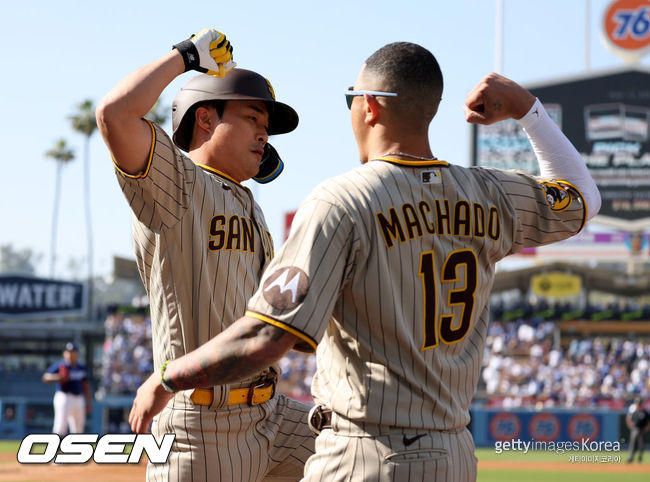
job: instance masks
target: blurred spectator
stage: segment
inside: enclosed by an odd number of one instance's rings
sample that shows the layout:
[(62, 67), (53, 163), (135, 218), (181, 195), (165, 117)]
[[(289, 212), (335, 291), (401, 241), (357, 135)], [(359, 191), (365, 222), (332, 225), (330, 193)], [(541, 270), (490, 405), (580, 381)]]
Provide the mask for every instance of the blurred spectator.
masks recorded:
[(312, 403), (311, 392), (311, 384), (312, 378), (315, 372), (315, 356), (293, 351), (290, 351), (284, 358), (280, 360), (280, 367), (282, 371), (278, 381), (278, 385), (277, 389), (291, 398), (308, 403)]
[[(153, 370), (151, 335), (151, 320), (142, 310), (133, 314), (120, 314), (115, 309), (113, 313), (109, 314), (105, 322), (106, 335), (103, 347), (103, 375), (102, 390), (104, 394), (115, 395), (133, 395), (139, 386), (149, 377)], [(278, 390), (292, 398), (308, 403), (312, 403), (310, 386), (315, 369), (315, 356), (292, 351), (280, 361), (281, 373), (278, 384)], [(120, 431), (119, 424), (123, 417), (123, 413), (116, 413), (112, 422), (114, 431)]]
[(479, 390), (492, 399), (490, 403), (507, 408), (526, 406), (597, 406), (614, 401), (620, 405), (630, 393), (646, 397), (650, 396), (650, 343), (637, 340), (598, 337), (582, 339), (574, 338), (564, 346), (553, 347), (554, 322), (520, 319), (514, 322), (492, 322), (488, 333), (484, 363)]
[(103, 348), (103, 375), (102, 388), (104, 394), (118, 395), (123, 394), (133, 394), (137, 389), (149, 376), (153, 370), (151, 339), (151, 319), (141, 312), (127, 315), (118, 313), (109, 314), (105, 323), (106, 336)]

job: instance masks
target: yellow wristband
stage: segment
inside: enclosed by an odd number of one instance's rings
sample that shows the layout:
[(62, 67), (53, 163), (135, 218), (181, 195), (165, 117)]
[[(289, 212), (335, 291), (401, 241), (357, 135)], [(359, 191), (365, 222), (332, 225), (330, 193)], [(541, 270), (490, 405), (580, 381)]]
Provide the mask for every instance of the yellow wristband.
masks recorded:
[(176, 393), (176, 391), (169, 386), (164, 380), (164, 374), (166, 369), (169, 362), (169, 359), (162, 364), (161, 369), (161, 376), (160, 380), (161, 384), (166, 391), (172, 393)]

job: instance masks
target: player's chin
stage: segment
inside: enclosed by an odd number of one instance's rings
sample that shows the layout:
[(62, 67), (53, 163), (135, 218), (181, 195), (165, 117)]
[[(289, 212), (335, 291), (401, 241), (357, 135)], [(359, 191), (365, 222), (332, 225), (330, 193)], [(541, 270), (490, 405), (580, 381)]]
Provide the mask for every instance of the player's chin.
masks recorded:
[(251, 158), (249, 162), (247, 162), (247, 171), (246, 173), (249, 179), (257, 175), (259, 171), (261, 162), (261, 157), (255, 154)]

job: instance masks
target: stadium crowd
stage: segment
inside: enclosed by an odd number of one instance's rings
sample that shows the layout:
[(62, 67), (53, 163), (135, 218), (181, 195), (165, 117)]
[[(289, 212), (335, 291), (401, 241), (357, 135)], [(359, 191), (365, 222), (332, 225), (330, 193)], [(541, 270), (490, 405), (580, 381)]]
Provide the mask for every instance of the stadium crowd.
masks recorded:
[(554, 338), (556, 331), (554, 322), (537, 319), (520, 319), (516, 321), (493, 321), (490, 325), (479, 392), (489, 405), (510, 408), (530, 406), (541, 407), (572, 406), (593, 407), (604, 406), (619, 410), (624, 407), (627, 399), (636, 396), (648, 397), (650, 393), (650, 341), (623, 337), (573, 337), (561, 341)]
[(153, 371), (153, 365), (151, 339), (151, 319), (143, 311), (127, 314), (115, 312), (108, 315), (105, 322), (105, 329), (106, 335), (103, 347), (103, 373), (101, 391), (105, 394), (116, 395), (133, 394)]
[[(560, 339), (557, 335), (555, 320), (562, 319), (562, 314), (573, 313), (577, 310), (570, 306), (521, 305), (505, 310), (498, 306), (492, 307), (493, 320), (490, 325), (476, 401), (489, 406), (502, 408), (572, 406), (595, 407), (604, 406), (614, 409), (622, 409), (633, 396), (650, 397), (650, 340), (627, 337), (567, 337)], [(106, 395), (132, 395), (153, 370), (151, 347), (151, 323), (149, 317), (141, 310), (130, 314), (110, 313), (106, 320), (106, 337), (104, 345), (103, 380), (101, 390)], [(281, 373), (277, 389), (295, 399), (311, 402), (310, 387), (315, 368), (315, 357), (292, 351), (280, 363)], [(611, 306), (599, 309), (615, 309)], [(618, 313), (630, 312), (618, 309)]]
[[(138, 387), (146, 380), (153, 370), (151, 335), (151, 320), (144, 310), (138, 310), (134, 313), (124, 314), (113, 308), (108, 315), (105, 322), (105, 339), (103, 347), (103, 373), (101, 391), (102, 395), (127, 395), (134, 394)], [(278, 383), (278, 390), (297, 400), (311, 402), (310, 387), (312, 377), (315, 371), (315, 357), (293, 351), (280, 361), (281, 374)]]

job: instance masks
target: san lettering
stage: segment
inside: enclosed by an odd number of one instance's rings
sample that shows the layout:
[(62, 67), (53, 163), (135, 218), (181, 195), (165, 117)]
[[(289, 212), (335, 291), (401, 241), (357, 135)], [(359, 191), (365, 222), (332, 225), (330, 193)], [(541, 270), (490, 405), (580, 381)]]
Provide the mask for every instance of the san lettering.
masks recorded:
[(377, 212), (376, 218), (387, 248), (392, 248), (397, 241), (401, 243), (428, 235), (467, 237), (487, 237), (495, 241), (499, 239), (501, 232), (501, 221), (498, 209), (493, 206), (485, 206), (479, 203), (471, 203), (466, 200), (458, 200), (452, 206), (448, 199), (436, 199), (433, 204), (423, 200), (416, 204), (406, 203), (399, 208), (391, 207), (387, 213)]
[(264, 254), (267, 260), (273, 259), (274, 255), (274, 246), (272, 236), (269, 231), (263, 230), (261, 235), (263, 243), (264, 250)]
[(214, 216), (211, 220), (209, 229), (210, 237), (208, 241), (208, 248), (210, 251), (229, 250), (234, 250), (255, 253), (255, 228), (252, 219), (242, 217), (237, 215), (233, 215), (228, 218), (224, 215), (219, 214)]

